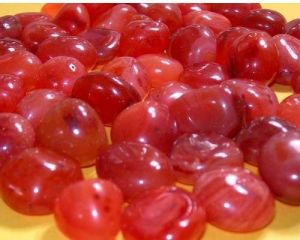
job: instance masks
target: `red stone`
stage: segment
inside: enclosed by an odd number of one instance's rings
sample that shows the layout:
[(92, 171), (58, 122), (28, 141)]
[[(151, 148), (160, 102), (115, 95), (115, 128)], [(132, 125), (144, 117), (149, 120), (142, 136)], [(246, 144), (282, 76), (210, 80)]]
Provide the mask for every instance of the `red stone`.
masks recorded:
[(72, 159), (43, 148), (30, 148), (25, 150), (19, 155), (8, 162), (3, 168), (1, 174), (1, 179), (0, 183), (1, 187), (1, 196), (5, 203), (14, 210), (20, 213), (28, 215), (41, 215), (52, 214), (55, 200), (64, 189), (70, 184), (80, 180), (83, 178), (79, 164)]
[(62, 92), (67, 96), (70, 96), (74, 85), (76, 80), (87, 73), (85, 66), (80, 63), (76, 58), (70, 57), (61, 56), (59, 57), (55, 57), (50, 59), (44, 63), (42, 65), (39, 70), (38, 75), (38, 79), (35, 88), (43, 88), (56, 90)]
[(191, 86), (191, 87), (196, 88), (204, 87), (206, 86), (217, 85), (226, 80), (228, 77), (223, 68), (220, 64), (212, 62), (206, 62), (199, 64), (195, 64), (184, 69), (184, 70), (180, 77), (179, 81)]
[(216, 53), (216, 39), (214, 33), (208, 27), (202, 26), (192, 25), (194, 26), (188, 26), (180, 29), (175, 33), (171, 36), (168, 52), (170, 56), (181, 62), (184, 66), (191, 65), (198, 63), (206, 62), (215, 61)]
[(18, 20), (22, 26), (24, 28), (31, 23), (36, 22), (49, 22), (51, 21), (51, 17), (48, 14), (36, 12), (26, 12), (24, 13), (20, 13), (15, 15), (15, 16)]
[(263, 117), (272, 116), (276, 115), (278, 107), (278, 100), (276, 95), (272, 89), (258, 82), (252, 81), (248, 79), (231, 79), (221, 83), (221, 87), (223, 87), (227, 92), (231, 93), (242, 113), (243, 117), (245, 123), (249, 123), (256, 118)]
[(243, 155), (237, 145), (232, 140), (220, 135), (212, 133), (214, 134), (185, 134), (180, 137), (174, 142), (170, 156), (170, 161), (173, 167), (177, 180), (178, 181), (185, 184), (194, 184), (199, 177), (206, 172), (214, 169), (228, 167), (243, 167)]
[(8, 37), (13, 38), (19, 38), (21, 34), (22, 30), (22, 26), (18, 20), (15, 16), (7, 15), (5, 16), (1, 16), (0, 19), (0, 38)]
[(65, 95), (62, 93), (53, 90), (43, 89), (37, 89), (39, 90), (34, 90), (27, 93), (25, 97), (18, 103), (17, 107), (16, 112), (26, 118), (31, 124), (34, 128), (34, 129), (38, 129), (37, 128), (49, 110), (51, 110), (55, 105), (59, 103), (63, 100), (65, 99)]
[(252, 11), (250, 10), (261, 9), (261, 4), (257, 3), (212, 3), (211, 6), (211, 11), (216, 12), (223, 15), (228, 18), (231, 22), (233, 26), (240, 26), (245, 16), (249, 14)]
[(167, 25), (171, 33), (175, 32), (178, 29), (183, 26), (183, 21), (181, 11), (178, 5), (173, 3), (138, 3), (140, 4), (135, 4), (135, 7), (139, 13), (143, 14), (148, 16), (155, 21), (163, 23)]
[(233, 53), (233, 72), (235, 77), (253, 79), (261, 82), (265, 84), (271, 83), (276, 75), (279, 65), (279, 61), (278, 52), (274, 41), (271, 36), (264, 32), (259, 31), (248, 33), (240, 37), (235, 43), (235, 47)]
[(37, 56), (44, 62), (52, 58), (59, 56), (64, 56), (76, 58), (78, 60), (88, 69), (91, 69), (96, 63), (97, 59), (97, 55), (96, 50), (92, 44), (84, 38), (76, 36), (59, 36), (59, 37), (47, 39), (41, 43), (37, 51)]
[(300, 186), (300, 162), (299, 158), (300, 144), (299, 146), (300, 138), (300, 133), (297, 131), (289, 131), (287, 132), (283, 132), (275, 135), (263, 146), (260, 157), (258, 161), (259, 171), (263, 179), (268, 185), (273, 193), (275, 194), (276, 198), (283, 202), (288, 204), (300, 206), (300, 194), (299, 190)]
[(230, 76), (232, 76), (233, 53), (234, 51), (234, 44), (237, 39), (245, 34), (251, 32), (248, 29), (240, 27), (234, 27), (224, 31), (218, 35), (217, 40), (216, 62), (222, 65), (224, 69), (228, 74)]
[(178, 5), (180, 9), (183, 16), (184, 16), (189, 13), (193, 11), (200, 11), (205, 10), (210, 11), (211, 9), (211, 4), (207, 3), (178, 3)]
[(89, 14), (91, 22), (91, 25), (93, 25), (95, 20), (101, 15), (105, 13), (105, 12), (109, 10), (117, 4), (111, 3), (84, 3), (85, 6)]
[(104, 127), (97, 114), (89, 105), (82, 101), (77, 99), (69, 99), (64, 100), (51, 109), (47, 113), (41, 122), (36, 132), (37, 136), (37, 145), (51, 149), (59, 153), (64, 154), (74, 159), (79, 162), (81, 166), (90, 166), (94, 163), (99, 152), (107, 145), (107, 141)]
[(16, 39), (8, 38), (4, 38), (0, 39), (0, 56), (8, 53), (17, 51), (22, 50), (26, 50), (22, 42)]
[(268, 33), (272, 36), (276, 36), (275, 35), (284, 33), (285, 29), (286, 20), (284, 16), (280, 13), (276, 11), (267, 9), (255, 9), (257, 10), (253, 10), (244, 17), (241, 23), (241, 26), (248, 28), (256, 29), (259, 30), (264, 31)]
[(33, 146), (35, 141), (35, 134), (30, 122), (21, 116), (17, 114), (11, 113), (0, 113), (0, 169), (12, 158), (24, 150)]
[(130, 201), (144, 194), (148, 191), (155, 189), (162, 186), (169, 186), (174, 184), (174, 179), (171, 166), (169, 163), (169, 159), (163, 153), (147, 144), (126, 142), (110, 145), (108, 148), (101, 152), (97, 159), (96, 166), (98, 176), (105, 179), (111, 180), (119, 186), (123, 193), (125, 200)]
[(221, 32), (226, 30), (230, 28), (231, 26), (231, 22), (224, 16), (220, 14), (209, 11), (201, 10), (203, 11), (195, 11), (191, 12), (184, 16), (184, 24), (185, 26), (196, 25), (200, 25), (208, 27), (217, 35)]
[(183, 71), (183, 67), (180, 62), (174, 59), (167, 56), (156, 54), (147, 54), (141, 56), (137, 58), (138, 62), (142, 65), (150, 82), (152, 88), (156, 88), (161, 86), (163, 85), (167, 82), (174, 81), (178, 81), (180, 76)]
[(154, 54), (163, 53), (168, 46), (170, 34), (168, 27), (165, 24), (158, 22), (146, 20), (140, 20), (134, 21), (129, 23), (124, 29), (120, 44), (119, 54), (123, 56), (131, 56), (136, 57), (145, 54)]
[(103, 123), (107, 125), (111, 125), (120, 112), (131, 105), (141, 100), (140, 96), (136, 90), (130, 85), (127, 82), (112, 74), (100, 72), (94, 72), (85, 75), (80, 78), (78, 78), (74, 86), (72, 94), (73, 97), (78, 98), (90, 104), (98, 114)]
[(14, 112), (18, 103), (22, 98), (25, 94), (23, 83), (22, 79), (16, 76), (7, 74), (0, 74), (0, 112)]
[(55, 219), (58, 227), (69, 239), (84, 240), (114, 240), (120, 228), (121, 216), (123, 205), (123, 200), (121, 192), (117, 186), (110, 182), (98, 179), (94, 179), (92, 180), (86, 180), (71, 185), (63, 191), (56, 202), (55, 211)]
[(46, 3), (48, 4), (44, 4), (41, 10), (41, 12), (50, 16), (53, 18), (55, 17), (60, 10), (64, 5), (64, 3)]
[(95, 47), (97, 54), (97, 62), (98, 64), (102, 64), (106, 63), (114, 58), (117, 54), (119, 49), (120, 43), (121, 34), (119, 32), (108, 29), (100, 28), (92, 28), (88, 30), (79, 34), (79, 35), (87, 40)]
[(177, 126), (175, 120), (171, 114), (167, 106), (153, 101), (146, 101), (144, 102), (137, 103), (129, 107), (119, 114), (113, 124), (111, 133), (112, 143), (118, 143), (124, 141), (131, 141), (150, 144), (155, 147), (168, 154), (173, 142), (177, 137)]
[(126, 26), (131, 20), (131, 18), (138, 12), (133, 7), (127, 4), (118, 4), (111, 8), (103, 14), (100, 15), (94, 22), (93, 27), (97, 27), (109, 29), (122, 33)]
[(22, 41), (28, 50), (35, 52), (40, 44), (45, 40), (49, 38), (51, 38), (59, 36), (63, 36), (67, 35), (67, 32), (62, 29), (55, 24), (47, 21), (41, 22), (37, 21), (39, 22), (34, 22), (29, 24), (23, 29), (22, 36)]
[(201, 206), (203, 206), (206, 212), (208, 222), (215, 226), (224, 230), (236, 232), (249, 232), (256, 231), (263, 228), (271, 222), (275, 213), (275, 204), (274, 199), (267, 185), (259, 178), (251, 173), (247, 170), (240, 168), (225, 168), (210, 171), (202, 175), (197, 181), (194, 191), (196, 199)]
[(299, 39), (300, 39), (300, 19), (298, 18), (296, 19), (295, 19), (289, 22), (285, 25), (285, 33), (286, 33), (295, 37)]
[(88, 11), (85, 6), (84, 4), (76, 3), (66, 3), (59, 11), (55, 17), (53, 21), (56, 24), (72, 35), (76, 35), (88, 29), (90, 25), (90, 17)]
[(146, 15), (142, 14), (135, 14), (131, 19), (130, 23), (131, 22), (141, 20), (153, 21), (153, 19), (152, 19)]
[(116, 75), (127, 82), (132, 86), (134, 87), (136, 91), (140, 94), (141, 98), (142, 98), (146, 95), (150, 88), (150, 83), (146, 74), (146, 71), (136, 59), (132, 57), (117, 57), (112, 60), (106, 64), (105, 64), (101, 70), (101, 71), (111, 73)]
[(293, 76), (291, 80), (291, 84), (292, 88), (295, 93), (300, 93), (300, 74), (296, 73), (294, 74), (293, 75)]
[(169, 107), (170, 107), (175, 100), (179, 98), (183, 95), (188, 92), (192, 89), (190, 86), (180, 82), (172, 81), (174, 82), (167, 82), (163, 84), (159, 87), (151, 89), (145, 100), (154, 101), (159, 102), (157, 103), (163, 104)]
[(172, 114), (175, 118), (180, 133), (209, 133), (213, 132), (227, 136), (234, 136), (241, 126), (241, 117), (235, 106), (234, 100), (230, 94), (229, 94), (219, 86), (212, 86), (190, 91), (186, 93), (181, 97), (174, 101), (170, 108)]
[(273, 39), (277, 48), (279, 56), (279, 67), (278, 72), (275, 78), (275, 82), (281, 84), (290, 85), (293, 78), (297, 78), (300, 74), (300, 40), (294, 37), (287, 34), (279, 34), (275, 36), (274, 35)]
[(278, 106), (278, 108), (277, 115), (284, 120), (285, 120), (297, 127), (299, 130), (300, 128), (300, 94), (293, 94), (295, 95), (291, 95), (283, 100)]
[(193, 195), (178, 188), (174, 187), (162, 187), (162, 188), (152, 191), (141, 197), (135, 201), (124, 210), (122, 221), (122, 230), (125, 239), (138, 240), (169, 239), (184, 240), (191, 240), (200, 239), (204, 232), (205, 228), (205, 213), (201, 207), (197, 205)]
[(272, 137), (277, 134), (281, 132), (286, 132), (294, 129), (294, 127), (287, 122), (280, 119), (280, 118), (271, 116), (273, 117), (264, 117), (255, 119), (249, 123), (250, 124), (242, 129), (236, 137), (236, 142), (243, 153), (245, 161), (251, 164), (256, 166), (260, 156), (262, 148), (267, 141)]
[(23, 80), (25, 90), (29, 90), (33, 88), (36, 82), (39, 67), (41, 66), (41, 62), (38, 57), (28, 51), (20, 50), (21, 51), (17, 51), (13, 52), (0, 56), (0, 74), (8, 74), (15, 75), (19, 77)]

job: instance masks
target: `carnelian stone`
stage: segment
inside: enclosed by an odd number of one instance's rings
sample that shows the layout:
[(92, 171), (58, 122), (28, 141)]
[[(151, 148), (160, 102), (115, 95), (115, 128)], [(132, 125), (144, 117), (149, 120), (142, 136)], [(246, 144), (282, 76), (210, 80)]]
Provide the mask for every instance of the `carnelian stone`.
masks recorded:
[(104, 127), (95, 110), (81, 100), (69, 98), (62, 101), (49, 111), (47, 113), (41, 122), (36, 132), (37, 136), (37, 144), (50, 149), (59, 153), (64, 154), (74, 159), (79, 162), (82, 167), (93, 165), (99, 152), (107, 145), (107, 140)]
[(198, 178), (194, 191), (196, 198), (201, 207), (202, 205), (206, 212), (208, 222), (224, 230), (236, 232), (251, 232), (261, 229), (270, 223), (275, 215), (275, 205), (274, 198), (266, 184), (259, 178), (243, 168), (225, 168), (209, 171)]
[(178, 81), (180, 76), (183, 71), (183, 67), (180, 62), (170, 57), (158, 54), (147, 54), (141, 56), (137, 58), (137, 61), (142, 65), (144, 69), (152, 87), (155, 88), (159, 87), (163, 85), (167, 82), (176, 81)]
[(178, 134), (177, 127), (175, 120), (171, 114), (167, 106), (153, 101), (147, 101), (143, 102), (137, 103), (129, 107), (119, 114), (113, 124), (111, 134), (113, 144), (124, 141), (131, 141), (150, 144), (166, 153), (169, 152), (174, 140), (176, 139)]
[(174, 178), (171, 166), (166, 155), (161, 152), (157, 149), (149, 145), (141, 143), (125, 142), (120, 142), (122, 143), (113, 144), (99, 154), (96, 164), (97, 173), (99, 177), (110, 180), (117, 184), (122, 191), (126, 200), (132, 201), (133, 199), (143, 195), (148, 191), (153, 190), (162, 186), (169, 186), (174, 184)]
[(37, 128), (49, 110), (51, 110), (55, 105), (59, 103), (66, 98), (64, 94), (53, 90), (47, 89), (37, 89), (39, 90), (34, 90), (27, 93), (25, 97), (21, 99), (21, 100), (18, 104), (16, 110), (16, 112), (26, 118), (31, 124), (34, 128), (35, 129)]

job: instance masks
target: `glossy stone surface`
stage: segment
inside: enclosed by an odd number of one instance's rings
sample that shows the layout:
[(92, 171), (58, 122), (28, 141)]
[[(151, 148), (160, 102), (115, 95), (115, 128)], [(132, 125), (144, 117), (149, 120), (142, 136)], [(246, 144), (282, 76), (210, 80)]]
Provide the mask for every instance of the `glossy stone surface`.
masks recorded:
[(198, 26), (192, 25), (194, 26), (188, 26), (180, 29), (171, 36), (168, 52), (170, 56), (174, 58), (180, 62), (185, 66), (205, 62), (214, 61), (216, 56), (216, 39), (214, 34), (210, 28), (203, 26)]
[(185, 134), (179, 137), (174, 143), (170, 155), (170, 161), (173, 167), (177, 181), (186, 184), (194, 184), (195, 182), (202, 174), (213, 169), (228, 167), (243, 167), (243, 155), (236, 144), (230, 139), (218, 134), (195, 134)]
[(209, 133), (213, 132), (227, 136), (234, 136), (239, 129), (241, 124), (240, 116), (237, 110), (236, 111), (234, 100), (230, 94), (229, 94), (219, 86), (210, 86), (210, 87), (193, 90), (185, 94), (174, 102), (171, 106), (170, 109), (171, 114), (175, 117), (178, 127), (180, 133)]
[(131, 18), (138, 12), (133, 7), (127, 4), (117, 4), (103, 14), (100, 15), (94, 22), (93, 26), (96, 27), (104, 28), (109, 29), (120, 32), (121, 34), (127, 25), (131, 20)]
[(23, 80), (25, 90), (29, 90), (32, 89), (35, 84), (37, 78), (38, 70), (41, 65), (41, 62), (39, 58), (33, 54), (27, 51), (17, 51), (13, 52), (0, 56), (0, 74), (8, 74), (15, 75), (19, 77)]
[(236, 232), (250, 232), (258, 230), (269, 224), (273, 219), (275, 212), (275, 204), (274, 199), (267, 185), (262, 180), (245, 169), (239, 168), (226, 168), (224, 169), (218, 169), (210, 171), (202, 175), (197, 181), (194, 191), (197, 200), (200, 205), (204, 207), (207, 215), (207, 221), (213, 225), (224, 230)]
[(205, 213), (201, 207), (197, 205), (193, 195), (178, 188), (174, 187), (162, 187), (162, 188), (152, 191), (141, 197), (135, 201), (124, 210), (122, 221), (122, 230), (124, 235), (124, 239), (137, 240), (169, 239), (184, 240), (189, 240), (200, 239), (204, 232), (205, 228)]
[(222, 87), (233, 96), (238, 107), (243, 115), (243, 119), (245, 123), (249, 123), (256, 118), (263, 117), (272, 116), (276, 115), (278, 107), (278, 100), (276, 95), (273, 90), (269, 87), (262, 84), (258, 82), (252, 81), (249, 79), (231, 79), (221, 83), (221, 87)]
[(91, 69), (96, 63), (97, 59), (97, 55), (96, 50), (92, 44), (85, 39), (81, 37), (75, 36), (59, 36), (59, 37), (47, 39), (41, 43), (37, 51), (37, 56), (44, 62), (52, 58), (59, 56), (64, 56), (73, 57), (80, 61), (87, 69)]
[(103, 123), (107, 125), (111, 125), (120, 112), (131, 105), (141, 100), (140, 96), (136, 90), (130, 85), (127, 82), (112, 74), (100, 72), (94, 72), (85, 75), (78, 79), (75, 84), (72, 92), (72, 96), (80, 99), (88, 103), (98, 114)]
[(19, 155), (8, 162), (1, 171), (1, 179), (0, 183), (1, 187), (1, 196), (5, 203), (14, 210), (20, 213), (28, 215), (41, 215), (52, 214), (55, 200), (64, 189), (70, 184), (80, 180), (83, 178), (79, 164), (72, 159), (43, 148), (30, 148), (25, 150)]
[(146, 74), (146, 71), (136, 59), (132, 57), (117, 57), (112, 60), (106, 64), (105, 64), (101, 70), (101, 71), (111, 73), (116, 75), (127, 82), (136, 89), (136, 90), (140, 95), (142, 99), (145, 95), (146, 95), (150, 88), (150, 83)]
[(300, 147), (299, 143), (300, 139), (300, 133), (297, 131), (291, 131), (287, 132), (283, 132), (275, 135), (264, 145), (262, 149), (260, 158), (258, 162), (259, 171), (262, 176), (263, 180), (267, 183), (271, 190), (279, 200), (284, 202), (288, 204), (300, 206), (300, 194), (299, 190), (300, 186), (300, 166), (299, 153)]
[(235, 41), (240, 37), (245, 34), (250, 32), (251, 31), (247, 29), (242, 27), (233, 27), (219, 34), (217, 38), (217, 47), (216, 62), (222, 65), (224, 69), (229, 76), (233, 76), (232, 71), (233, 58), (234, 46)]
[(157, 149), (146, 144), (129, 142), (124, 142), (111, 145), (99, 154), (96, 164), (97, 173), (99, 177), (110, 180), (117, 184), (122, 191), (126, 201), (130, 201), (144, 194), (148, 191), (156, 189), (162, 186), (169, 186), (174, 184), (174, 177), (167, 156), (165, 155)]
[(56, 16), (59, 11), (64, 5), (64, 3), (46, 3), (46, 5), (45, 3), (41, 9), (41, 12), (48, 15), (53, 18)]
[(160, 86), (161, 87), (154, 88), (150, 91), (145, 100), (154, 101), (158, 102), (167, 106), (170, 107), (175, 100), (179, 98), (183, 95), (193, 89), (190, 86), (180, 82), (167, 82)]
[(243, 153), (244, 159), (247, 162), (253, 165), (257, 165), (262, 149), (265, 143), (272, 137), (277, 134), (281, 132), (285, 132), (295, 129), (292, 125), (285, 121), (284, 121), (277, 117), (264, 117), (255, 119), (242, 129), (236, 137), (236, 142)]
[(252, 10), (250, 13), (245, 16), (241, 23), (241, 26), (253, 29), (264, 31), (268, 33), (272, 36), (276, 36), (275, 35), (284, 33), (286, 21), (285, 17), (280, 13), (276, 11), (267, 9), (255, 9), (257, 10)]
[(7, 15), (5, 16), (1, 16), (0, 19), (0, 38), (8, 37), (13, 38), (19, 38), (22, 31), (22, 26), (19, 22), (17, 18), (15, 16)]
[(251, 11), (252, 10), (261, 8), (261, 5), (258, 3), (246, 3), (242, 2), (244, 3), (212, 3), (210, 4), (211, 8), (211, 11), (221, 14), (228, 18), (232, 24), (232, 26), (240, 26), (242, 21), (246, 15), (248, 15)]
[(88, 30), (79, 34), (79, 35), (87, 40), (95, 47), (97, 54), (97, 63), (99, 64), (103, 64), (111, 60), (117, 55), (120, 44), (120, 41), (121, 35), (119, 32), (108, 29), (100, 28), (92, 28)]
[(143, 67), (150, 82), (152, 88), (156, 88), (161, 86), (168, 82), (174, 81), (178, 81), (179, 77), (183, 71), (183, 67), (180, 62), (167, 56), (162, 55), (158, 54), (147, 54), (141, 56), (137, 58), (137, 60)]
[(141, 13), (148, 16), (155, 21), (163, 23), (167, 25), (171, 33), (175, 32), (178, 29), (183, 26), (183, 21), (181, 11), (178, 5), (173, 3), (138, 3), (140, 4), (135, 4), (135, 6), (139, 13)]
[(88, 29), (90, 25), (90, 17), (88, 12), (84, 4), (78, 3), (66, 3), (59, 11), (55, 17), (53, 21), (56, 24), (72, 35), (76, 35)]
[(131, 56), (136, 57), (145, 54), (155, 54), (162, 53), (168, 46), (170, 34), (168, 27), (165, 24), (158, 22), (146, 20), (140, 20), (134, 21), (129, 23), (124, 29), (120, 44), (119, 54), (123, 56)]
[[(108, 181), (97, 179), (86, 180), (71, 185), (65, 189), (56, 202), (55, 211), (55, 219), (58, 227), (68, 238), (80, 240), (114, 240), (120, 228), (121, 215), (122, 211), (123, 199), (121, 192), (116, 185)], [(77, 198), (77, 202), (73, 200)]]
[(16, 110), (17, 113), (21, 115), (29, 121), (34, 128), (35, 129), (38, 127), (42, 120), (49, 110), (51, 110), (54, 106), (62, 101), (66, 98), (64, 94), (53, 90), (47, 89), (37, 89), (39, 90), (34, 90), (29, 92), (28, 91), (26, 95), (18, 104)]
[(210, 11), (211, 7), (211, 4), (207, 3), (178, 3), (178, 5), (180, 9), (183, 16), (193, 11), (199, 11), (206, 10)]
[(226, 80), (228, 77), (223, 68), (220, 64), (212, 62), (205, 62), (207, 63), (195, 64), (184, 69), (184, 70), (179, 79), (179, 81), (189, 85), (194, 88), (198, 88), (207, 86), (216, 85), (217, 85)]
[(299, 39), (300, 39), (300, 19), (298, 18), (296, 19), (295, 19), (289, 22), (285, 25), (285, 33), (286, 33), (295, 37)]
[(286, 98), (279, 104), (277, 114), (279, 117), (294, 125), (297, 129), (300, 129), (300, 94), (293, 94)]
[(20, 50), (26, 50), (22, 42), (16, 39), (10, 38), (1, 38), (0, 41), (0, 56), (5, 54), (8, 53)]
[(18, 20), (22, 26), (24, 28), (31, 23), (36, 22), (49, 22), (51, 21), (51, 17), (48, 14), (36, 12), (23, 12), (25, 13), (20, 13), (15, 15), (15, 16)]
[(133, 16), (130, 21), (131, 22), (141, 20), (153, 21), (153, 19), (152, 19), (146, 15), (137, 13), (138, 14), (133, 15)]
[(64, 154), (74, 159), (79, 162), (81, 166), (89, 166), (94, 163), (99, 152), (107, 145), (107, 141), (104, 127), (96, 112), (87, 104), (81, 100), (69, 98), (61, 102), (49, 111), (47, 113), (41, 122), (36, 132), (37, 136), (37, 144), (50, 149), (59, 153)]
[(166, 153), (170, 151), (173, 142), (177, 137), (178, 133), (177, 129), (177, 125), (167, 106), (161, 104), (154, 101), (146, 101), (144, 102), (137, 103), (129, 107), (119, 114), (115, 120), (112, 127), (111, 134), (112, 142), (116, 143), (124, 141), (130, 141), (150, 144), (155, 147)]
[(30, 122), (21, 116), (17, 114), (11, 113), (0, 113), (0, 168), (2, 168), (7, 161), (24, 150), (24, 149), (29, 148), (33, 146), (35, 141), (35, 134)]
[(55, 24), (47, 21), (41, 22), (37, 21), (39, 22), (34, 22), (29, 24), (23, 29), (22, 36), (22, 41), (28, 50), (35, 52), (40, 44), (45, 40), (49, 38), (51, 38), (59, 36), (63, 36), (67, 35), (67, 32), (62, 29)]
[(67, 96), (70, 96), (71, 94), (76, 80), (87, 73), (85, 66), (79, 61), (75, 58), (71, 57), (60, 56), (56, 57), (50, 59), (44, 63), (42, 65), (39, 69), (38, 75), (38, 79), (36, 83), (36, 88), (42, 88), (51, 89), (59, 91), (63, 93)]
[(276, 45), (278, 51), (279, 57), (279, 67), (278, 72), (275, 78), (275, 82), (281, 84), (290, 85), (293, 78), (297, 78), (300, 74), (300, 40), (294, 37), (287, 34), (279, 34), (275, 36), (274, 35), (273, 39)]
[(88, 2), (90, 3), (84, 3), (85, 6), (90, 16), (91, 24), (92, 25), (93, 25), (95, 20), (101, 15), (105, 13), (105, 12), (109, 10), (117, 4), (111, 3), (94, 3)]
[(278, 52), (275, 44), (271, 36), (264, 32), (260, 32), (251, 32), (240, 37), (235, 44), (233, 64), (234, 69), (233, 70), (234, 76), (240, 78), (247, 78), (256, 80), (261, 82), (265, 84), (268, 84), (272, 82), (278, 70), (279, 65), (279, 61)]
[(184, 16), (184, 24), (185, 26), (194, 25), (200, 25), (208, 27), (217, 35), (217, 34), (230, 28), (231, 26), (231, 22), (224, 16), (220, 14), (209, 11), (201, 10), (203, 11), (195, 11), (191, 12)]
[(0, 112), (14, 112), (18, 103), (22, 98), (25, 94), (24, 88), (22, 79), (16, 76), (7, 74), (0, 74)]

